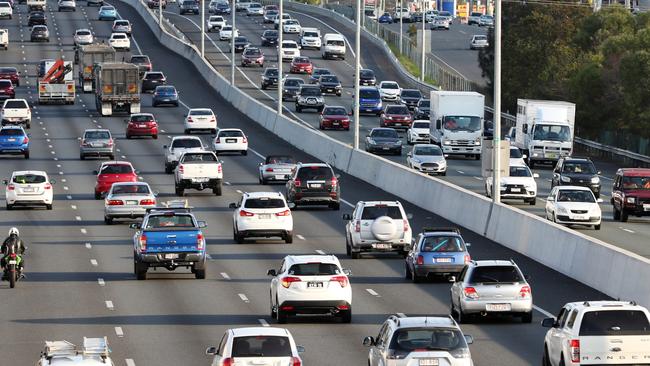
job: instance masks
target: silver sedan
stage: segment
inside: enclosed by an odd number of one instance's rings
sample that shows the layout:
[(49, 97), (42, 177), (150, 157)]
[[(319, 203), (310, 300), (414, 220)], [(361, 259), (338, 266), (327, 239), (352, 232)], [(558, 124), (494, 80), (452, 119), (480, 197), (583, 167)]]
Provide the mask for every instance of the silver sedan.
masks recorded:
[(272, 155), (266, 157), (265, 162), (260, 164), (259, 169), (259, 180), (260, 184), (266, 184), (271, 181), (277, 181), (284, 182), (288, 180), (290, 176), (296, 168), (296, 162), (294, 158), (290, 156)]
[(104, 222), (109, 225), (112, 224), (114, 219), (133, 219), (143, 217), (146, 213), (147, 209), (156, 207), (156, 193), (152, 191), (149, 185), (144, 182), (122, 182), (118, 183), (114, 183), (105, 198)]
[(429, 144), (417, 144), (413, 147), (412, 151), (407, 154), (407, 165), (411, 168), (426, 174), (435, 174), (446, 175), (447, 166), (445, 157), (441, 149), (437, 145)]

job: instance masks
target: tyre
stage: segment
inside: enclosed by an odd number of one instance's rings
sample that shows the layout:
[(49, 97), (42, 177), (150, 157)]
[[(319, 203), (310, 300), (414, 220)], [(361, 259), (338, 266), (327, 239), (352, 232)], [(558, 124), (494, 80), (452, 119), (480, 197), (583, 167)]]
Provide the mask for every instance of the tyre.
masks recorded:
[(126, 137), (126, 139), (130, 139), (133, 137), (131, 135), (127, 134)]
[(152, 135), (153, 140), (154, 139), (158, 139), (158, 135), (156, 134), (157, 135)]
[(191, 129), (185, 129), (184, 132), (184, 134), (189, 135), (191, 131), (189, 130)]
[(182, 187), (177, 186), (176, 188), (175, 186), (175, 194), (180, 197), (182, 197), (184, 194), (184, 188)]
[(9, 278), (10, 288), (14, 288), (15, 287), (16, 279), (16, 273), (15, 269), (13, 270), (9, 270)]
[(286, 244), (292, 244), (293, 242), (293, 235), (289, 233), (284, 235), (284, 240)]
[(27, 152), (24, 153), (24, 157), (25, 159), (29, 159), (30, 158), (30, 154), (28, 150)]
[(279, 324), (286, 324), (288, 319), (288, 317), (287, 313), (279, 308), (279, 304), (276, 313), (276, 319)]
[(46, 204), (46, 210), (51, 210), (53, 209), (53, 205), (51, 204)]
[(536, 199), (532, 199), (528, 201), (529, 205), (534, 206), (536, 203)]
[(101, 198), (101, 193), (97, 192), (95, 192), (94, 196), (95, 200), (100, 200)]
[(342, 323), (351, 323), (352, 317), (352, 313), (351, 306), (349, 309), (341, 312), (340, 318)]
[(105, 217), (104, 220), (105, 224), (108, 225), (112, 225), (113, 223), (113, 218), (109, 217)]
[(13, 205), (8, 203), (6, 205), (6, 210), (9, 211), (13, 209)]
[[(275, 319), (277, 316), (277, 312), (275, 306), (273, 304), (271, 299), (270, 300), (270, 314), (271, 318)], [(270, 299), (271, 297), (271, 295), (270, 294)]]
[(405, 262), (405, 278), (406, 280), (410, 280), (412, 274), (409, 266)]
[(629, 214), (625, 211), (624, 207), (622, 207), (620, 211), (620, 221), (623, 222), (627, 222)]
[(302, 108), (298, 105), (295, 106), (296, 112), (300, 113), (302, 112)]
[(147, 278), (147, 272), (148, 268), (147, 264), (138, 262), (136, 259), (134, 262), (134, 270), (136, 277), (137, 280), (146, 280)]
[(205, 279), (206, 277), (206, 269), (204, 268), (199, 268), (201, 269), (194, 268), (195, 279)]
[(415, 272), (411, 272), (411, 279), (413, 283), (420, 283), (422, 281), (422, 277), (418, 276)]
[(334, 202), (329, 204), (329, 208), (331, 208), (331, 209), (336, 211), (340, 210), (340, 202)]
[(237, 231), (234, 235), (235, 237), (235, 241), (239, 244), (244, 244), (245, 238), (246, 237), (242, 234), (238, 232)]
[(247, 156), (248, 153), (247, 150), (245, 150), (241, 152), (241, 155)]
[(115, 160), (115, 155), (114, 154), (110, 154), (109, 157), (110, 160)]
[(522, 323), (532, 323), (533, 317), (533, 313), (531, 310), (530, 312), (524, 313), (521, 318)]
[(213, 188), (213, 193), (218, 196), (221, 196), (222, 194), (222, 185), (220, 182), (218, 185)]
[(621, 217), (620, 211), (616, 209), (616, 208), (613, 204), (613, 219), (616, 220), (620, 220), (620, 215)]
[(594, 229), (596, 230), (600, 230), (601, 228), (601, 224), (597, 224), (599, 225), (594, 225)]
[(542, 361), (542, 366), (551, 366), (549, 359), (548, 352), (548, 350), (546, 346), (545, 345), (544, 349)]
[(166, 163), (165, 166), (165, 172), (166, 174), (170, 174), (174, 171), (173, 170), (171, 165)]
[(26, 124), (26, 128), (29, 129), (31, 128), (31, 124), (29, 122)]
[(356, 252), (352, 251), (351, 254), (351, 258), (354, 259), (359, 259), (361, 258), (361, 254), (360, 252)]

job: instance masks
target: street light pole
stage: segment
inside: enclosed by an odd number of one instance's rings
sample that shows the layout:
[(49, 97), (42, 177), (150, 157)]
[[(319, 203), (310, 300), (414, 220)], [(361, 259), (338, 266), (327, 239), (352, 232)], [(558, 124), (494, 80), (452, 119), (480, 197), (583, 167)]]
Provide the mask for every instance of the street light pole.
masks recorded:
[(283, 112), (283, 100), (282, 96), (283, 92), (282, 63), (282, 53), (283, 31), (282, 27), (283, 7), (283, 0), (280, 0), (279, 3), (278, 26), (278, 48), (277, 46), (278, 54), (278, 94), (277, 98), (278, 102), (277, 107), (277, 114), (282, 116)]
[(427, 47), (426, 44), (426, 30), (425, 7), (425, 0), (422, 0), (421, 6), (422, 22), (422, 29), (421, 62), (421, 81), (424, 82), (425, 78), (425, 59)]
[(361, 28), (361, 18), (362, 14), (361, 7), (361, 0), (357, 0), (357, 16), (355, 42), (355, 53), (356, 58), (355, 67), (355, 75), (354, 82), (355, 82), (354, 91), (354, 149), (359, 150), (360, 117), (360, 94), (360, 71), (361, 67), (360, 58)]
[(232, 17), (231, 45), (231, 85), (235, 87), (235, 45), (234, 40), (235, 42), (236, 28), (236, 0), (233, 0), (231, 9)]
[[(205, 0), (201, 0), (201, 57), (204, 58), (205, 56), (205, 52), (204, 54), (205, 48)], [(163, 0), (158, 0), (161, 1)]]
[(403, 12), (402, 14), (403, 6), (403, 0), (400, 0), (399, 4), (400, 24), (399, 42), (399, 46), (400, 54), (403, 53)]
[(162, 18), (162, 1), (165, 1), (163, 0), (158, 0), (159, 4), (159, 26), (161, 29), (161, 30), (163, 29)]
[(493, 173), (492, 192), (493, 202), (496, 203), (500, 202), (500, 154), (501, 120), (501, 25), (501, 0), (495, 0), (495, 8), (494, 15), (495, 15), (494, 36), (494, 113), (493, 117), (494, 121), (493, 146)]

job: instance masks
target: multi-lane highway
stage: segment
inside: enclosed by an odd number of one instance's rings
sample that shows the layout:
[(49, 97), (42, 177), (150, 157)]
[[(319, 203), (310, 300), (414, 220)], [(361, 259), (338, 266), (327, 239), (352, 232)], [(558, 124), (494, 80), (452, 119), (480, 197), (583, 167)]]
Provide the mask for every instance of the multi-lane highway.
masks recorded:
[[(620, 166), (615, 163), (594, 159), (596, 168), (602, 172), (601, 177), (604, 195), (601, 207), (604, 219), (601, 231), (596, 231), (590, 228), (574, 227), (580, 232), (644, 256), (650, 256), (650, 251), (644, 243), (650, 240), (650, 229), (647, 219), (632, 218), (629, 222), (623, 223), (613, 220), (609, 196), (613, 176)], [(344, 61), (327, 61), (322, 59), (319, 51), (311, 50), (302, 50), (303, 55), (309, 56), (317, 67), (326, 67), (341, 78), (344, 88), (343, 97), (325, 96), (326, 104), (341, 105), (350, 108), (352, 103), (354, 57), (349, 57)], [(481, 162), (468, 159), (450, 157), (448, 161), (448, 174), (443, 179), (480, 194), (485, 194), (485, 182), (481, 172)], [(383, 50), (364, 37), (362, 41), (362, 66), (376, 70), (378, 80), (396, 80), (403, 88), (415, 87), (410, 81), (405, 79), (385, 58)], [(271, 106), (276, 105), (277, 90), (261, 91), (260, 86), (261, 68), (238, 68), (236, 74), (236, 85), (257, 99)], [(354, 33), (345, 26), (342, 20), (334, 18), (320, 19), (317, 13), (288, 11), (294, 18), (298, 19), (303, 27), (318, 27), (322, 33), (341, 32), (350, 42), (348, 57), (354, 48)], [(229, 41), (219, 41), (217, 33), (206, 33), (206, 56), (226, 78), (230, 75), (229, 52)], [(195, 44), (200, 45), (200, 15), (179, 15), (177, 5), (169, 5), (164, 14)], [(533, 207), (518, 201), (507, 202), (521, 209), (544, 217), (545, 199), (550, 192), (551, 166), (538, 166), (533, 170), (541, 176), (537, 181), (538, 185), (538, 203)], [(454, 24), (452, 30), (433, 32), (439, 39), (440, 47), (458, 49), (467, 47), (466, 36), (459, 32), (484, 31), (476, 26)], [(261, 17), (248, 17), (241, 13), (237, 14), (237, 27), (255, 46), (261, 46), (260, 37), (264, 29), (272, 29), (272, 25), (263, 25)], [(300, 122), (318, 130), (318, 114), (314, 112), (296, 113), (292, 102), (284, 102), (285, 112)], [(361, 137), (360, 146), (364, 147), (364, 139), (371, 128), (379, 126), (379, 118), (375, 116), (362, 116), (360, 122)], [(349, 144), (353, 143), (354, 137), (353, 131), (322, 131), (327, 135)], [(267, 58), (267, 66), (277, 66), (277, 51), (270, 47), (261, 47)], [(459, 58), (455, 62), (465, 58), (467, 62), (476, 64), (475, 51), (464, 50), (459, 52)], [(406, 152), (410, 149), (406, 144), (402, 156), (384, 156), (389, 160), (406, 164)], [(285, 35), (286, 39), (298, 40), (296, 35)], [(307, 76), (293, 74), (306, 80)], [(240, 57), (238, 53), (236, 60), (238, 66)], [(284, 63), (284, 70), (288, 70), (288, 64)], [(231, 17), (227, 17), (229, 25)]]
[[(282, 186), (258, 186), (256, 169), (263, 156), (273, 153), (292, 154), (302, 161), (314, 160), (268, 132), (224, 102), (187, 61), (162, 46), (133, 9), (122, 3), (115, 3), (121, 15), (134, 23), (134, 51), (149, 55), (157, 70), (162, 70), (181, 93), (181, 108), (149, 108), (150, 97), (144, 96), (143, 111), (156, 114), (162, 133), (158, 140), (141, 139), (125, 140), (123, 116), (98, 117), (91, 94), (79, 94), (74, 106), (38, 106), (35, 102), (35, 67), (39, 59), (61, 56), (72, 59), (72, 34), (76, 28), (90, 27), (100, 40), (110, 35), (110, 22), (96, 21), (97, 10), (80, 4), (77, 13), (47, 12), (53, 40), (47, 44), (30, 43), (25, 5), (17, 5), (15, 19), (0, 21), (0, 26), (10, 29), (10, 50), (2, 53), (1, 64), (18, 66), (24, 79), (16, 94), (34, 104), (34, 120), (31, 131), (31, 160), (4, 156), (0, 161), (3, 175), (19, 169), (43, 169), (56, 178), (54, 211), (30, 210), (0, 211), (1, 230), (17, 225), (29, 248), (26, 257), (27, 278), (11, 290), (2, 282), (2, 313), (0, 317), (0, 353), (3, 365), (34, 365), (45, 339), (78, 341), (84, 336), (108, 336), (116, 365), (207, 365), (210, 361), (202, 354), (206, 346), (217, 344), (226, 328), (270, 324), (267, 268), (277, 267), (283, 255), (323, 252), (336, 254), (352, 272), (353, 304), (353, 324), (332, 323), (325, 320), (310, 320), (287, 324), (298, 343), (305, 346), (304, 362), (309, 365), (366, 365), (367, 350), (360, 345), (364, 335), (375, 335), (381, 322), (391, 313), (420, 314), (448, 314), (449, 283), (412, 284), (404, 280), (402, 258), (378, 257), (352, 261), (345, 258), (342, 213), (351, 210), (347, 203), (340, 212), (315, 209), (294, 211), (296, 241), (291, 245), (272, 242), (233, 244), (229, 203), (237, 200), (242, 191), (283, 190)], [(173, 199), (173, 178), (163, 172), (162, 146), (171, 136), (183, 133), (182, 120), (187, 107), (213, 107), (222, 127), (238, 127), (246, 130), (253, 153), (243, 156), (223, 156), (226, 182), (223, 197), (198, 192), (187, 196), (197, 215), (209, 225), (206, 230), (210, 257), (207, 280), (196, 280), (189, 274), (160, 272), (146, 281), (134, 280), (130, 229), (125, 225), (106, 226), (103, 222), (103, 201), (93, 200), (94, 174), (100, 161), (78, 161), (79, 137), (85, 128), (108, 127), (116, 138), (119, 158), (131, 161), (144, 179), (160, 192), (159, 200)], [(543, 331), (538, 320), (568, 301), (604, 298), (594, 290), (473, 233), (464, 231), (474, 259), (513, 258), (531, 278), (536, 308), (532, 325), (500, 321), (463, 325), (463, 331), (476, 339), (471, 349), (475, 365), (536, 365), (541, 358)], [(363, 200), (395, 198), (345, 174), (341, 178), (343, 197), (349, 203)], [(409, 204), (405, 209), (414, 216), (410, 223), (416, 232), (424, 226), (454, 224)]]

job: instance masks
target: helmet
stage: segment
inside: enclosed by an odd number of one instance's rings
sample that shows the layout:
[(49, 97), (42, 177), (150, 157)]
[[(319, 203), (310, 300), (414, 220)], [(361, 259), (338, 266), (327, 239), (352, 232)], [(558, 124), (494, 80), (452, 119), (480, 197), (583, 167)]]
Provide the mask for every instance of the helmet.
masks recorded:
[(14, 235), (18, 236), (19, 234), (19, 230), (17, 228), (13, 227), (9, 230), (8, 234), (9, 236)]

